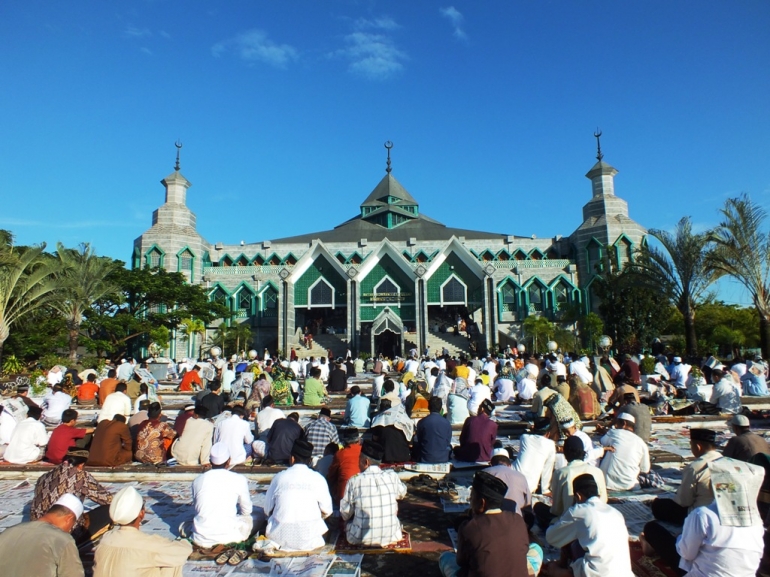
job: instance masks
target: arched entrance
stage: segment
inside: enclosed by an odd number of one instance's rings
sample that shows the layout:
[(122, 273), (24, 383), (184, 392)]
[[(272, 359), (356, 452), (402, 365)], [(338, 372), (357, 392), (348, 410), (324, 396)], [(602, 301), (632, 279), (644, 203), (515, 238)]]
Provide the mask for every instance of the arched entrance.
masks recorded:
[(372, 324), (371, 337), (371, 349), (374, 355), (382, 354), (390, 358), (397, 356), (403, 356), (403, 347), (404, 331), (401, 319), (387, 307), (375, 318)]

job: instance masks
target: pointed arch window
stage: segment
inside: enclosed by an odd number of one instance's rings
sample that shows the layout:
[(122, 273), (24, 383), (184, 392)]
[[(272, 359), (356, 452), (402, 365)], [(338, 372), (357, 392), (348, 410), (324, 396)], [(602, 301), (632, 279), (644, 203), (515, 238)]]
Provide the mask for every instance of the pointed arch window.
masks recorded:
[(375, 286), (373, 290), (375, 303), (385, 303), (400, 304), (400, 288), (390, 277), (386, 276)]
[(229, 296), (226, 291), (225, 291), (220, 287), (216, 287), (210, 295), (210, 299), (212, 302), (216, 302), (225, 306), (229, 308), (228, 304)]
[(502, 312), (515, 313), (517, 309), (517, 289), (510, 281), (500, 288), (500, 299)]
[(441, 305), (467, 305), (467, 286), (459, 280), (456, 276), (452, 275), (441, 287)]
[(147, 265), (151, 268), (156, 268), (162, 266), (163, 262), (163, 253), (156, 247), (147, 252), (146, 259)]
[(529, 302), (529, 312), (542, 312), (545, 299), (544, 290), (542, 286), (535, 282), (530, 285), (527, 289), (527, 294)]
[(189, 249), (188, 249), (180, 253), (178, 257), (178, 265), (179, 271), (183, 272), (187, 272), (192, 271), (193, 267), (193, 255)]
[(324, 279), (320, 277), (308, 290), (308, 308), (334, 308), (335, 292), (333, 286)]

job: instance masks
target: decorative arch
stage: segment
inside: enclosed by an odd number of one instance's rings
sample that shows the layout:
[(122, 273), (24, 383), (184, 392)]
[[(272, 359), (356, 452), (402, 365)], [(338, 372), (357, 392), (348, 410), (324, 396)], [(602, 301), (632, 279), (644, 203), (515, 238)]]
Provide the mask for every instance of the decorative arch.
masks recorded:
[(335, 287), (321, 275), (308, 289), (307, 298), (307, 308), (335, 308)]
[(562, 274), (551, 281), (549, 285), (550, 293), (550, 309), (556, 314), (564, 307), (580, 301), (580, 292), (570, 280), (569, 278)]
[(153, 244), (145, 253), (145, 265), (150, 268), (156, 268), (163, 267), (165, 257), (165, 253), (157, 244)]
[(259, 306), (259, 312), (261, 316), (270, 318), (278, 316), (278, 306), (279, 292), (278, 287), (274, 285), (270, 280), (260, 290), (258, 294)]
[(281, 264), (281, 260), (280, 256), (275, 253), (272, 253), (266, 260), (266, 264), (273, 266), (278, 266)]
[(546, 284), (536, 276), (528, 280), (523, 287), (525, 303), (529, 314), (543, 313), (546, 309), (548, 296), (548, 288)]
[(463, 305), (467, 306), (468, 302), (468, 287), (456, 274), (452, 273), (440, 286), (440, 302), (441, 306), (450, 305)]
[(543, 252), (539, 248), (535, 248), (528, 253), (528, 258), (531, 260), (543, 260), (545, 256)]
[(265, 261), (265, 258), (260, 254), (256, 254), (254, 258), (252, 260), (252, 266), (260, 266), (264, 265)]
[(522, 292), (521, 286), (511, 277), (507, 277), (497, 284), (497, 288), (498, 296), (497, 300), (498, 306), (498, 319), (501, 323), (506, 320), (513, 320), (514, 316), (518, 313), (521, 304)]
[(193, 282), (193, 273), (195, 265), (195, 261), (196, 257), (193, 251), (187, 246), (186, 246), (176, 253), (177, 261), (177, 272), (189, 273), (189, 282)]
[(616, 263), (619, 270), (622, 270), (626, 263), (633, 263), (634, 242), (623, 232), (613, 244), (615, 255)]
[(588, 271), (592, 274), (596, 272), (603, 272), (603, 262), (605, 254), (605, 247), (599, 240), (594, 237), (592, 237), (586, 245), (585, 249), (588, 266)]
[(248, 258), (245, 254), (241, 253), (235, 260), (233, 264), (234, 264), (234, 266), (242, 267), (249, 266), (250, 262)]
[(383, 304), (387, 303), (400, 308), (401, 304), (401, 286), (387, 274), (372, 288), (373, 298), (373, 302), (379, 304)]
[(219, 266), (222, 267), (232, 267), (234, 262), (233, 258), (228, 254), (226, 253), (220, 258), (219, 262)]
[(490, 262), (494, 260), (495, 260), (495, 256), (493, 252), (491, 250), (487, 249), (486, 248), (479, 256), (480, 260), (486, 262)]
[(282, 264), (285, 266), (295, 266), (298, 260), (291, 252), (283, 259)]
[(256, 311), (256, 299), (257, 293), (250, 285), (243, 281), (232, 293), (231, 297), (232, 301), (232, 310), (239, 312), (241, 311), (245, 311), (246, 316), (253, 316)]
[(514, 259), (520, 261), (527, 260), (527, 254), (521, 249), (516, 249), (512, 255)]
[(208, 295), (209, 301), (214, 302), (218, 302), (223, 305), (232, 311), (231, 304), (231, 293), (224, 286), (217, 282), (213, 286), (209, 291)]
[(495, 260), (500, 261), (507, 261), (511, 260), (511, 255), (506, 249), (502, 249), (496, 254), (495, 259)]

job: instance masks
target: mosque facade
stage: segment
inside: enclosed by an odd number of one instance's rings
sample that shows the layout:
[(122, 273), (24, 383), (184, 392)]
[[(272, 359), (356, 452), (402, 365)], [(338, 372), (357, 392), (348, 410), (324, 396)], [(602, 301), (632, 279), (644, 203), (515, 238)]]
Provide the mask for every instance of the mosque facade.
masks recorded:
[[(202, 284), (210, 297), (233, 311), (228, 321), (217, 321), (206, 331), (213, 331), (219, 323), (245, 323), (251, 327), (255, 349), (302, 350), (304, 333), (313, 333), (316, 346), (342, 354), (346, 349), (392, 355), (413, 349), (445, 346), (482, 351), (513, 343), (520, 337), (522, 321), (533, 314), (561, 323), (565, 308), (576, 306), (587, 312), (597, 305), (591, 286), (606, 265), (622, 267), (644, 241), (646, 230), (629, 217), (627, 202), (614, 194), (614, 178), (618, 171), (604, 161), (600, 150), (596, 163), (585, 176), (591, 181), (591, 197), (583, 207), (583, 223), (568, 236), (537, 238), (453, 228), (426, 216), (418, 202), (392, 174), (389, 157), (386, 173), (362, 203), (354, 217), (329, 230), (258, 242), (234, 244), (210, 243), (197, 232), (196, 217), (185, 204), (190, 182), (181, 173), (178, 160), (174, 171), (160, 182), (165, 186), (165, 201), (153, 214), (151, 227), (134, 241), (132, 267), (159, 267), (182, 273), (189, 283)], [(182, 357), (187, 350), (180, 335), (173, 334), (170, 355)], [(466, 325), (462, 341), (452, 341), (449, 334), (459, 319)]]

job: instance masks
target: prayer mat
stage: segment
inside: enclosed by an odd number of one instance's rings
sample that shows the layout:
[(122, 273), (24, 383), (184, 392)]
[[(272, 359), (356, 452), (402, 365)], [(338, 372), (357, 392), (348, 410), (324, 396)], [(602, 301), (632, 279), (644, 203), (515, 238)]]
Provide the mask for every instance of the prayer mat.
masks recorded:
[(373, 554), (389, 552), (394, 552), (407, 553), (412, 551), (412, 545), (410, 535), (407, 531), (402, 531), (402, 539), (395, 543), (384, 547), (380, 547), (368, 545), (356, 545), (350, 544), (347, 540), (344, 530), (340, 535), (336, 543), (335, 550), (338, 553), (358, 553)]
[(641, 544), (638, 542), (629, 542), (631, 564), (633, 573), (638, 577), (678, 577), (678, 574), (665, 564), (660, 558), (645, 556), (642, 552)]
[(677, 454), (670, 451), (659, 449), (653, 449), (649, 451), (651, 463), (653, 464), (668, 463), (680, 463), (684, 462), (683, 456)]

